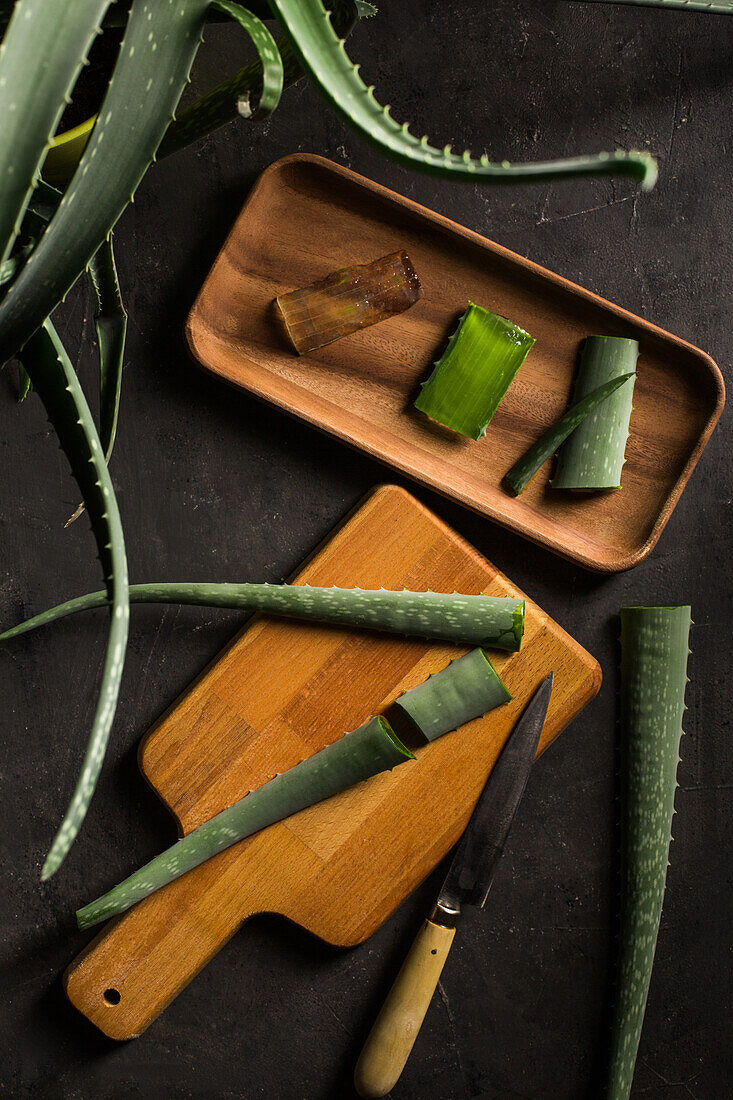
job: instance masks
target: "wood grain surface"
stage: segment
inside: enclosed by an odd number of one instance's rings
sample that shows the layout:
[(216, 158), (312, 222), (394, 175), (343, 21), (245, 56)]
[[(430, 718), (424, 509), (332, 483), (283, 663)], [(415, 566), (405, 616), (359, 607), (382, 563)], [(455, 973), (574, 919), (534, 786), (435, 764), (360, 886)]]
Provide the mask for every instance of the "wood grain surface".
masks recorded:
[[(132, 1038), (146, 1028), (250, 915), (264, 911), (282, 914), (332, 945), (353, 946), (368, 938), (457, 841), (503, 744), (532, 692), (552, 669), (555, 673), (554, 689), (539, 751), (543, 750), (600, 689), (599, 664), (529, 599), (524, 640), (519, 654), (491, 653), (514, 701), (417, 751), (418, 759), (376, 777), (237, 844), (143, 901), (107, 926), (66, 972), (65, 985), (70, 1000), (100, 1029), (114, 1039)], [(386, 712), (396, 697), (448, 663), (461, 650), (425, 641), (256, 617), (144, 738), (140, 751), (140, 767), (186, 833), (242, 796), (377, 713)], [(296, 583), (522, 595), (504, 576), (407, 492), (393, 485), (373, 491), (297, 574)]]
[[(722, 411), (725, 387), (718, 367), (705, 353), (594, 294), (391, 191), (321, 157), (298, 153), (277, 161), (260, 176), (188, 316), (187, 335), (192, 352), (209, 369), (536, 542), (593, 570), (618, 571), (640, 563), (653, 549)], [(549, 462), (518, 499), (502, 490), (500, 480), (519, 457), (567, 408), (582, 339), (590, 334), (632, 337), (640, 342), (638, 376), (621, 490), (588, 495), (549, 489)], [(468, 440), (418, 414), (412, 406), (419, 385), (443, 349), (469, 299), (516, 322), (537, 340), (481, 441)], [(344, 265), (368, 262), (397, 248), (407, 249), (423, 285), (423, 298), (407, 312), (299, 358), (289, 348), (277, 324), (271, 302), (278, 293), (308, 284)]]

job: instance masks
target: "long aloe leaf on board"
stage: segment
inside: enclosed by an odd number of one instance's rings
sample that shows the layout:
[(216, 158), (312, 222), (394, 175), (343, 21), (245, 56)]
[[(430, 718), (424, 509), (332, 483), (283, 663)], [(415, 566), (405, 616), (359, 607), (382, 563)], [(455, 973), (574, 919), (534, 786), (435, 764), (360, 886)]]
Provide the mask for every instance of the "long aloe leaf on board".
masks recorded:
[(630, 373), (614, 378), (593, 390), (580, 400), (574, 403), (525, 453), (511, 468), (503, 478), (505, 484), (516, 496), (520, 495), (548, 458), (555, 454), (558, 448), (593, 410), (634, 375)]
[(467, 150), (461, 155), (452, 153), (450, 145), (441, 150), (430, 145), (426, 137), (418, 138), (410, 134), (407, 124), (400, 125), (391, 118), (388, 108), (383, 108), (360, 78), (357, 67), (349, 59), (342, 41), (334, 30), (321, 0), (270, 0), (273, 11), (284, 27), (296, 56), (314, 84), (334, 110), (359, 132), (389, 155), (412, 167), (469, 181), (511, 182), (520, 179), (548, 180), (569, 176), (596, 174), (627, 174), (638, 178), (646, 189), (653, 187), (657, 177), (656, 163), (649, 154), (641, 152), (616, 152), (545, 162), (514, 164), (507, 161), (492, 164), (486, 156), (475, 160)]
[(75, 173), (42, 239), (0, 304), (0, 363), (14, 355), (39, 327), (89, 263), (127, 205), (152, 159), (177, 105), (199, 43), (209, 0), (134, 0), (118, 57), (96, 124)]
[(111, 622), (98, 703), (79, 777), (70, 804), (43, 866), (42, 878), (46, 879), (57, 870), (75, 839), (87, 811), (101, 767), (115, 711), (124, 660), (129, 624), (128, 579), (124, 540), (116, 498), (93, 419), (76, 374), (51, 323), (47, 323), (27, 342), (22, 351), (22, 362), (45, 409), (83, 494), (107, 584), (107, 598), (110, 606)]
[[(43, 159), (100, 23), (110, 0), (80, 0), (60, 4), (55, 0), (18, 0), (0, 48), (0, 171), (0, 261), (7, 258), (33, 188)], [(48, 309), (33, 327), (37, 328), (48, 314)]]
[(584, 343), (573, 395), (574, 403), (583, 400), (598, 387), (623, 375), (628, 376), (626, 383), (593, 410), (572, 433), (560, 447), (556, 469), (551, 484), (554, 489), (591, 490), (618, 488), (620, 484), (632, 408), (636, 366), (639, 350), (637, 341), (632, 339), (589, 335)]
[(446, 667), (430, 676), (421, 684), (409, 690), (396, 700), (394, 706), (407, 716), (427, 741), (431, 741), (509, 701), (512, 697), (482, 648), (477, 648), (451, 662)]
[(265, 828), (375, 775), (415, 757), (398, 739), (385, 719), (375, 716), (361, 726), (251, 792), (180, 840), (104, 895), (77, 911), (78, 927), (85, 928), (126, 910), (145, 897), (237, 842)]
[[(171, 124), (158, 150), (158, 159), (176, 152), (221, 126), (237, 118), (240, 113), (238, 106), (240, 102), (253, 101), (263, 83), (263, 62), (258, 58), (247, 65), (192, 104), (180, 111)], [(367, 13), (358, 11), (351, 0), (331, 0), (327, 5), (331, 12), (331, 19), (335, 30), (339, 37), (345, 38), (354, 26), (358, 14), (362, 18), (367, 17)], [(281, 37), (276, 44), (283, 64), (283, 87), (288, 88), (304, 76), (303, 71), (296, 56), (287, 39)]]
[[(129, 586), (129, 602), (185, 604), (263, 612), (279, 616), (374, 629), (414, 636), (434, 638), (465, 645), (478, 645), (512, 651), (519, 651), (524, 630), (525, 602), (507, 597), (422, 592), (329, 588), (293, 585), (164, 582)], [(79, 611), (106, 606), (108, 599), (106, 592), (96, 592), (70, 600), (44, 612), (0, 634), (2, 642)]]
[(617, 986), (607, 1093), (607, 1100), (627, 1100), (630, 1093), (648, 993), (665, 889), (685, 699), (691, 607), (642, 607), (621, 608), (621, 922)]

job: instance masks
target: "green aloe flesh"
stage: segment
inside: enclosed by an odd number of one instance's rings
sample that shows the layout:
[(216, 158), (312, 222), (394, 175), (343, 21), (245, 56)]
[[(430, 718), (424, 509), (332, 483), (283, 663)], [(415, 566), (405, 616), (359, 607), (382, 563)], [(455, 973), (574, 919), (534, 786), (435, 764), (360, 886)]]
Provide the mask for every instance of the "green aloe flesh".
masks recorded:
[(506, 161), (491, 163), (486, 155), (473, 158), (468, 150), (461, 154), (453, 153), (450, 144), (441, 149), (431, 146), (427, 138), (411, 134), (407, 123), (400, 124), (391, 117), (388, 107), (382, 107), (375, 98), (373, 88), (365, 85), (345, 50), (343, 41), (334, 30), (321, 0), (270, 0), (273, 12), (283, 26), (301, 66), (332, 108), (350, 125), (384, 152), (411, 167), (471, 182), (512, 182), (526, 178), (538, 181), (588, 174), (627, 174), (638, 178), (645, 189), (653, 188), (657, 177), (656, 161), (648, 154), (638, 151), (606, 153), (546, 162), (515, 164)]
[(425, 682), (404, 693), (393, 705), (407, 716), (428, 742), (432, 741), (499, 706), (512, 698), (488, 657), (481, 648), (477, 648), (454, 660), (445, 668), (429, 677)]
[(691, 613), (690, 606), (671, 607), (625, 607), (621, 609), (621, 922), (618, 970), (607, 1100), (627, 1100), (630, 1093), (654, 958), (666, 880), (687, 675)]
[(556, 470), (551, 482), (552, 488), (590, 491), (620, 487), (633, 400), (636, 366), (639, 350), (637, 341), (631, 339), (593, 335), (585, 340), (573, 395), (573, 402), (579, 402), (600, 386), (623, 375), (631, 375), (627, 382), (585, 418), (560, 448)]
[[(129, 587), (130, 602), (187, 604), (264, 612), (275, 615), (442, 640), (461, 645), (476, 645), (512, 651), (519, 651), (524, 630), (525, 603), (514, 598), (448, 593), (328, 588), (294, 585), (204, 583), (178, 583), (137, 584)], [(0, 641), (4, 641), (79, 611), (106, 606), (108, 599), (106, 592), (95, 592), (63, 603), (0, 634)]]
[(105, 601), (110, 607), (111, 621), (98, 702), (79, 776), (70, 804), (42, 869), (42, 878), (47, 878), (57, 870), (72, 844), (85, 817), (102, 764), (117, 702), (128, 635), (129, 613), (127, 565), (120, 515), (99, 437), (78, 379), (51, 322), (47, 322), (22, 349), (22, 362), (55, 430), (83, 495), (107, 583)]
[(577, 402), (554, 424), (541, 437), (512, 467), (503, 479), (506, 486), (517, 496), (521, 494), (545, 462), (556, 452), (558, 448), (593, 410), (604, 401), (628, 380), (634, 377), (631, 372), (613, 379), (594, 389), (586, 396)]
[(387, 722), (382, 717), (374, 717), (360, 727), (256, 789), (196, 829), (104, 895), (81, 909), (76, 914), (79, 927), (83, 929), (124, 911), (150, 894), (237, 842), (263, 829), (373, 776), (415, 758), (396, 736)]
[(483, 436), (491, 419), (535, 341), (533, 337), (512, 322), (470, 302), (444, 352), (427, 381), (423, 385), (414, 406), (429, 417), (459, 433), (476, 440)]

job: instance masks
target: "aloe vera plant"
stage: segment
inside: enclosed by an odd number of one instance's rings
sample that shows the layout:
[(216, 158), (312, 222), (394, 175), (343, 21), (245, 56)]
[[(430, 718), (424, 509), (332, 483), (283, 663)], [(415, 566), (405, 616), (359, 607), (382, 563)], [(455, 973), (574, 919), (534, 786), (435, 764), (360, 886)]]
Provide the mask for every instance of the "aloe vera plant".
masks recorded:
[[(188, 604), (263, 612), (280, 616), (380, 630), (408, 635), (432, 638), (464, 645), (478, 645), (512, 651), (519, 651), (524, 629), (525, 603), (514, 598), (426, 592), (324, 588), (304, 585), (237, 584), (196, 582), (129, 585), (129, 602)], [(103, 591), (76, 598), (31, 618), (0, 634), (0, 643), (79, 611), (106, 606), (110, 597)]]
[(622, 822), (621, 911), (618, 974), (607, 1100), (627, 1100), (630, 1093), (654, 958), (666, 880), (687, 675), (691, 607), (640, 607), (621, 608), (621, 818)]
[(124, 911), (153, 892), (227, 848), (261, 830), (376, 774), (416, 758), (396, 737), (387, 720), (374, 716), (364, 724), (253, 791), (197, 828), (104, 895), (77, 911), (78, 926), (83, 929)]
[[(105, 0), (0, 0), (0, 118), (0, 314), (0, 365), (22, 351), (20, 396), (32, 385), (44, 402), (54, 394), (52, 421), (70, 457), (98, 543), (113, 599), (114, 650), (118, 659), (106, 669), (100, 700), (105, 719), (92, 736), (96, 754), (106, 738), (98, 736), (110, 718), (122, 659), (127, 583), (122, 540), (111, 480), (97, 463), (110, 454), (116, 430), (125, 324), (108, 237), (156, 155), (172, 153), (235, 116), (263, 117), (277, 106), (282, 89), (304, 73), (352, 127), (406, 165), (473, 182), (505, 182), (599, 173), (629, 173), (650, 188), (656, 176), (655, 160), (646, 153), (620, 152), (531, 165), (512, 165), (435, 148), (392, 120), (362, 81), (345, 52), (343, 40), (357, 17), (374, 11), (360, 0), (329, 0), (330, 18), (320, 0), (254, 0), (246, 6), (225, 0), (134, 0), (126, 5)], [(97, 295), (97, 329), (100, 352), (100, 429), (94, 441), (92, 420), (69, 358), (46, 321), (83, 271), (88, 270)], [(235, 19), (250, 36), (260, 56), (174, 118), (207, 19)], [(107, 27), (125, 27), (110, 82), (95, 119), (62, 139), (55, 132), (95, 35)], [(98, 484), (90, 487), (78, 461), (80, 425), (86, 434), (81, 450), (99, 449), (90, 465)], [(286, 38), (277, 46), (260, 20), (271, 13), (279, 18)], [(54, 197), (39, 174), (45, 162), (64, 192)], [(93, 769), (86, 769), (83, 786), (89, 799)], [(57, 866), (60, 846), (46, 870)], [(44, 224), (31, 224), (36, 213)]]

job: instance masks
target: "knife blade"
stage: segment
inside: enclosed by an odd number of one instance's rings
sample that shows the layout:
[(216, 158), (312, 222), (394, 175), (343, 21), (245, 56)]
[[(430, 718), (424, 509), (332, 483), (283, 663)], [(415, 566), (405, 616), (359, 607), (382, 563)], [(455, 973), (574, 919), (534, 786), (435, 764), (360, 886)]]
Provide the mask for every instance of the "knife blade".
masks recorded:
[(366, 1098), (385, 1096), (394, 1086), (404, 1067), (426, 1014), (452, 944), (463, 906), (485, 907), (495, 870), (528, 780), (549, 705), (554, 675), (552, 671), (537, 689), (513, 730), (485, 785), (466, 828), (457, 846), (436, 903), (417, 936), (375, 1022), (356, 1065), (354, 1083), (359, 1095)]

